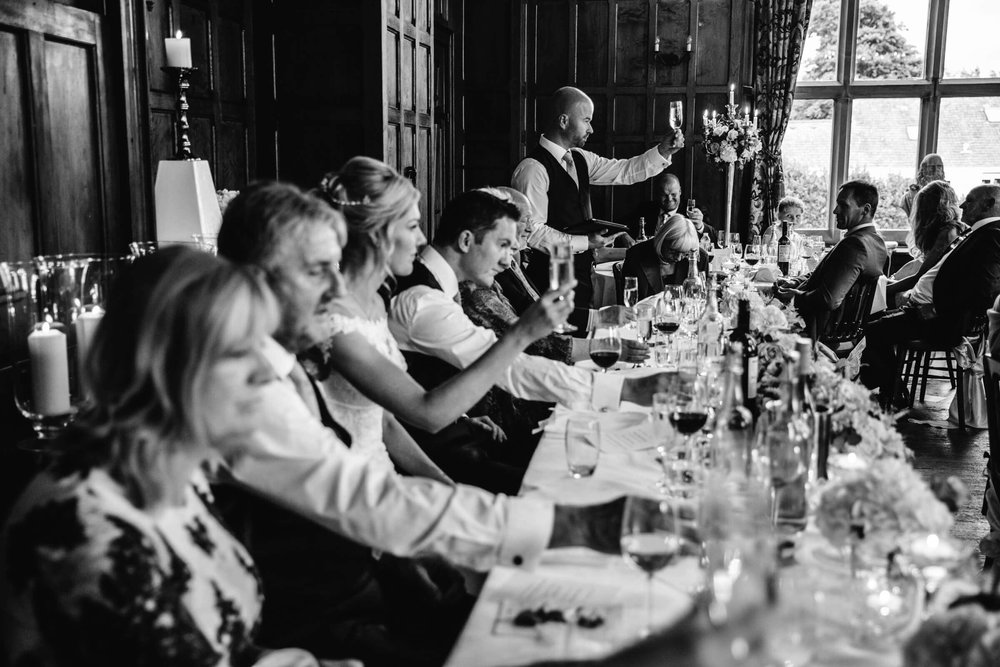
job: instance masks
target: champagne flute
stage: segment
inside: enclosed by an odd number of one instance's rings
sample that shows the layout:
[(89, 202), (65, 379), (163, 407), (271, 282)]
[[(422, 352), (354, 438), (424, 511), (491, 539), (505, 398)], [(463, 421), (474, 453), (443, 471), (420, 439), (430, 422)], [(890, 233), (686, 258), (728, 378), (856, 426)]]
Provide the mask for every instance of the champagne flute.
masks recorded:
[(731, 233), (729, 237), (729, 244), (733, 256), (737, 261), (743, 255), (743, 247), (739, 233)]
[(669, 102), (669, 123), (673, 130), (677, 133), (681, 132), (683, 127), (683, 102), (679, 100)]
[(629, 497), (626, 501), (622, 522), (621, 539), (621, 550), (626, 562), (647, 574), (647, 622), (640, 636), (645, 637), (651, 635), (653, 623), (653, 575), (668, 565), (680, 554), (682, 546), (680, 512), (676, 501), (663, 498), (656, 499)]
[[(571, 244), (568, 242), (554, 244), (551, 253), (549, 267), (550, 289), (557, 290), (574, 280), (574, 262)], [(555, 333), (571, 333), (577, 329), (574, 325), (564, 322), (554, 328)]]
[(633, 309), (638, 301), (638, 286), (637, 277), (633, 276), (626, 276), (624, 279), (623, 302), (626, 307)]

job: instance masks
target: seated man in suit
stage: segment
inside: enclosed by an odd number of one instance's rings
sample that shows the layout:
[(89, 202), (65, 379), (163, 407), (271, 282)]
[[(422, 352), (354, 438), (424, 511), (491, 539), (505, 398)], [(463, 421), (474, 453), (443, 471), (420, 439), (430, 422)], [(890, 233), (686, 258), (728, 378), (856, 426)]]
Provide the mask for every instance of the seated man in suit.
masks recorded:
[[(639, 219), (643, 220), (645, 237), (651, 239), (662, 225), (672, 216), (679, 213), (682, 200), (681, 184), (677, 176), (664, 170), (653, 179), (653, 199), (640, 205), (628, 219), (629, 235), (638, 241), (643, 235), (639, 227)], [(693, 225), (698, 237), (699, 241), (707, 235), (710, 241), (717, 247), (719, 242), (717, 230), (706, 222), (703, 212), (699, 209), (694, 208), (680, 213), (686, 215)]]
[(697, 271), (702, 273), (708, 270), (708, 254), (699, 247), (699, 237), (693, 225), (687, 218), (675, 213), (661, 225), (653, 239), (637, 244), (628, 250), (622, 268), (623, 275), (637, 277), (639, 299), (661, 292), (665, 285), (678, 285), (683, 283), (689, 272), (689, 255), (696, 250), (699, 254)]
[(777, 281), (774, 295), (786, 302), (794, 299), (794, 305), (807, 324), (812, 338), (821, 336), (830, 313), (839, 307), (855, 283), (877, 281), (887, 258), (887, 249), (873, 222), (879, 201), (877, 189), (872, 184), (861, 181), (848, 181), (839, 188), (835, 213), (838, 228), (846, 231), (845, 235), (808, 277)]
[(1000, 185), (978, 185), (970, 191), (962, 205), (962, 222), (972, 225), (969, 232), (955, 240), (940, 261), (920, 278), (912, 291), (907, 306), (888, 312), (867, 326), (865, 333), (867, 343), (862, 359), (861, 380), (871, 388), (880, 387), (883, 403), (898, 402), (903, 398), (889, 395), (895, 380), (896, 358), (894, 347), (899, 342), (916, 339), (924, 339), (944, 344), (957, 343), (976, 316), (985, 316), (1000, 291)]

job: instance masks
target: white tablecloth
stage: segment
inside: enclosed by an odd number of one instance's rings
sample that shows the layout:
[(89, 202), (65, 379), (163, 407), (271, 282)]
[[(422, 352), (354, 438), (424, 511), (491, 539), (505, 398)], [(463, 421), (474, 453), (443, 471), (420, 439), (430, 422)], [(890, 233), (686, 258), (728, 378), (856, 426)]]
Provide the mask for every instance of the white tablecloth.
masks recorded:
[[(646, 575), (628, 566), (620, 556), (609, 556), (582, 549), (547, 550), (538, 568), (531, 572), (499, 567), (491, 571), (478, 602), (447, 664), (451, 667), (529, 664), (534, 661), (599, 657), (634, 641), (645, 622)], [(599, 415), (602, 427), (602, 449), (594, 477), (573, 480), (567, 473), (563, 441), (566, 418), (574, 413), (559, 407), (552, 416), (525, 476), (520, 495), (538, 495), (567, 505), (597, 503), (630, 493), (650, 495), (659, 476), (646, 410), (626, 404), (621, 412)], [(847, 573), (813, 555), (819, 536), (808, 536), (803, 542), (803, 567), (809, 568), (805, 576), (827, 584), (819, 586), (816, 604), (826, 610), (827, 640), (807, 664), (817, 667), (894, 667), (901, 663), (895, 645), (858, 649), (843, 641), (830, 641), (829, 634), (846, 635), (846, 629), (835, 627), (851, 617), (850, 611), (837, 606), (835, 599)], [(701, 582), (702, 575), (695, 558), (682, 558), (654, 577), (654, 619), (661, 626), (675, 622), (690, 609), (689, 591)], [(607, 626), (595, 631), (580, 629), (572, 623), (547, 623), (531, 628), (515, 627), (510, 620), (518, 611), (536, 608), (544, 602), (550, 607), (594, 609), (608, 619)], [(621, 371), (630, 374), (652, 372), (649, 368)]]

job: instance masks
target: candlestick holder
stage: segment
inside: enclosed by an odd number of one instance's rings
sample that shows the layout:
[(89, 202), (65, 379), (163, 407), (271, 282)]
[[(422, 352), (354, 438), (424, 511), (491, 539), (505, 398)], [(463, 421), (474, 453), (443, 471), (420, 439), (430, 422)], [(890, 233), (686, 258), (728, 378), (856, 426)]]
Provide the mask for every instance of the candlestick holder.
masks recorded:
[(189, 134), (190, 127), (187, 115), (189, 108), (186, 92), (190, 89), (189, 76), (199, 69), (196, 67), (163, 67), (162, 70), (176, 77), (178, 90), (177, 95), (175, 124), (176, 128), (176, 147), (174, 159), (179, 160), (187, 160), (196, 159), (193, 154)]
[(654, 40), (652, 55), (653, 62), (664, 67), (675, 67), (686, 63), (691, 59), (692, 51), (692, 39), (689, 35), (686, 41), (686, 50), (675, 53), (669, 53), (661, 50), (661, 39), (657, 36)]

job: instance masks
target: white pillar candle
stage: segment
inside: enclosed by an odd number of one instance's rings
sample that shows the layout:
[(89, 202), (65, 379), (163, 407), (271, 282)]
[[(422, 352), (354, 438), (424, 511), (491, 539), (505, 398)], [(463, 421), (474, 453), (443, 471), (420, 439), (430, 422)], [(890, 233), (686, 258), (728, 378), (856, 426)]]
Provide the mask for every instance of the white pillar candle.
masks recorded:
[(84, 370), (84, 362), (98, 325), (103, 315), (103, 310), (96, 308), (94, 310), (81, 313), (75, 321), (77, 366), (80, 377), (82, 377)]
[(165, 38), (166, 56), (166, 66), (177, 68), (192, 68), (191, 43), (189, 38), (182, 38), (182, 33), (178, 30), (176, 38)]
[(734, 103), (734, 96), (735, 84), (731, 84), (730, 86), (729, 95), (729, 105), (733, 105)]
[(37, 414), (48, 416), (64, 415), (71, 412), (67, 344), (66, 336), (61, 332), (45, 325), (32, 332), (28, 337), (28, 342), (32, 380), (33, 411)]

